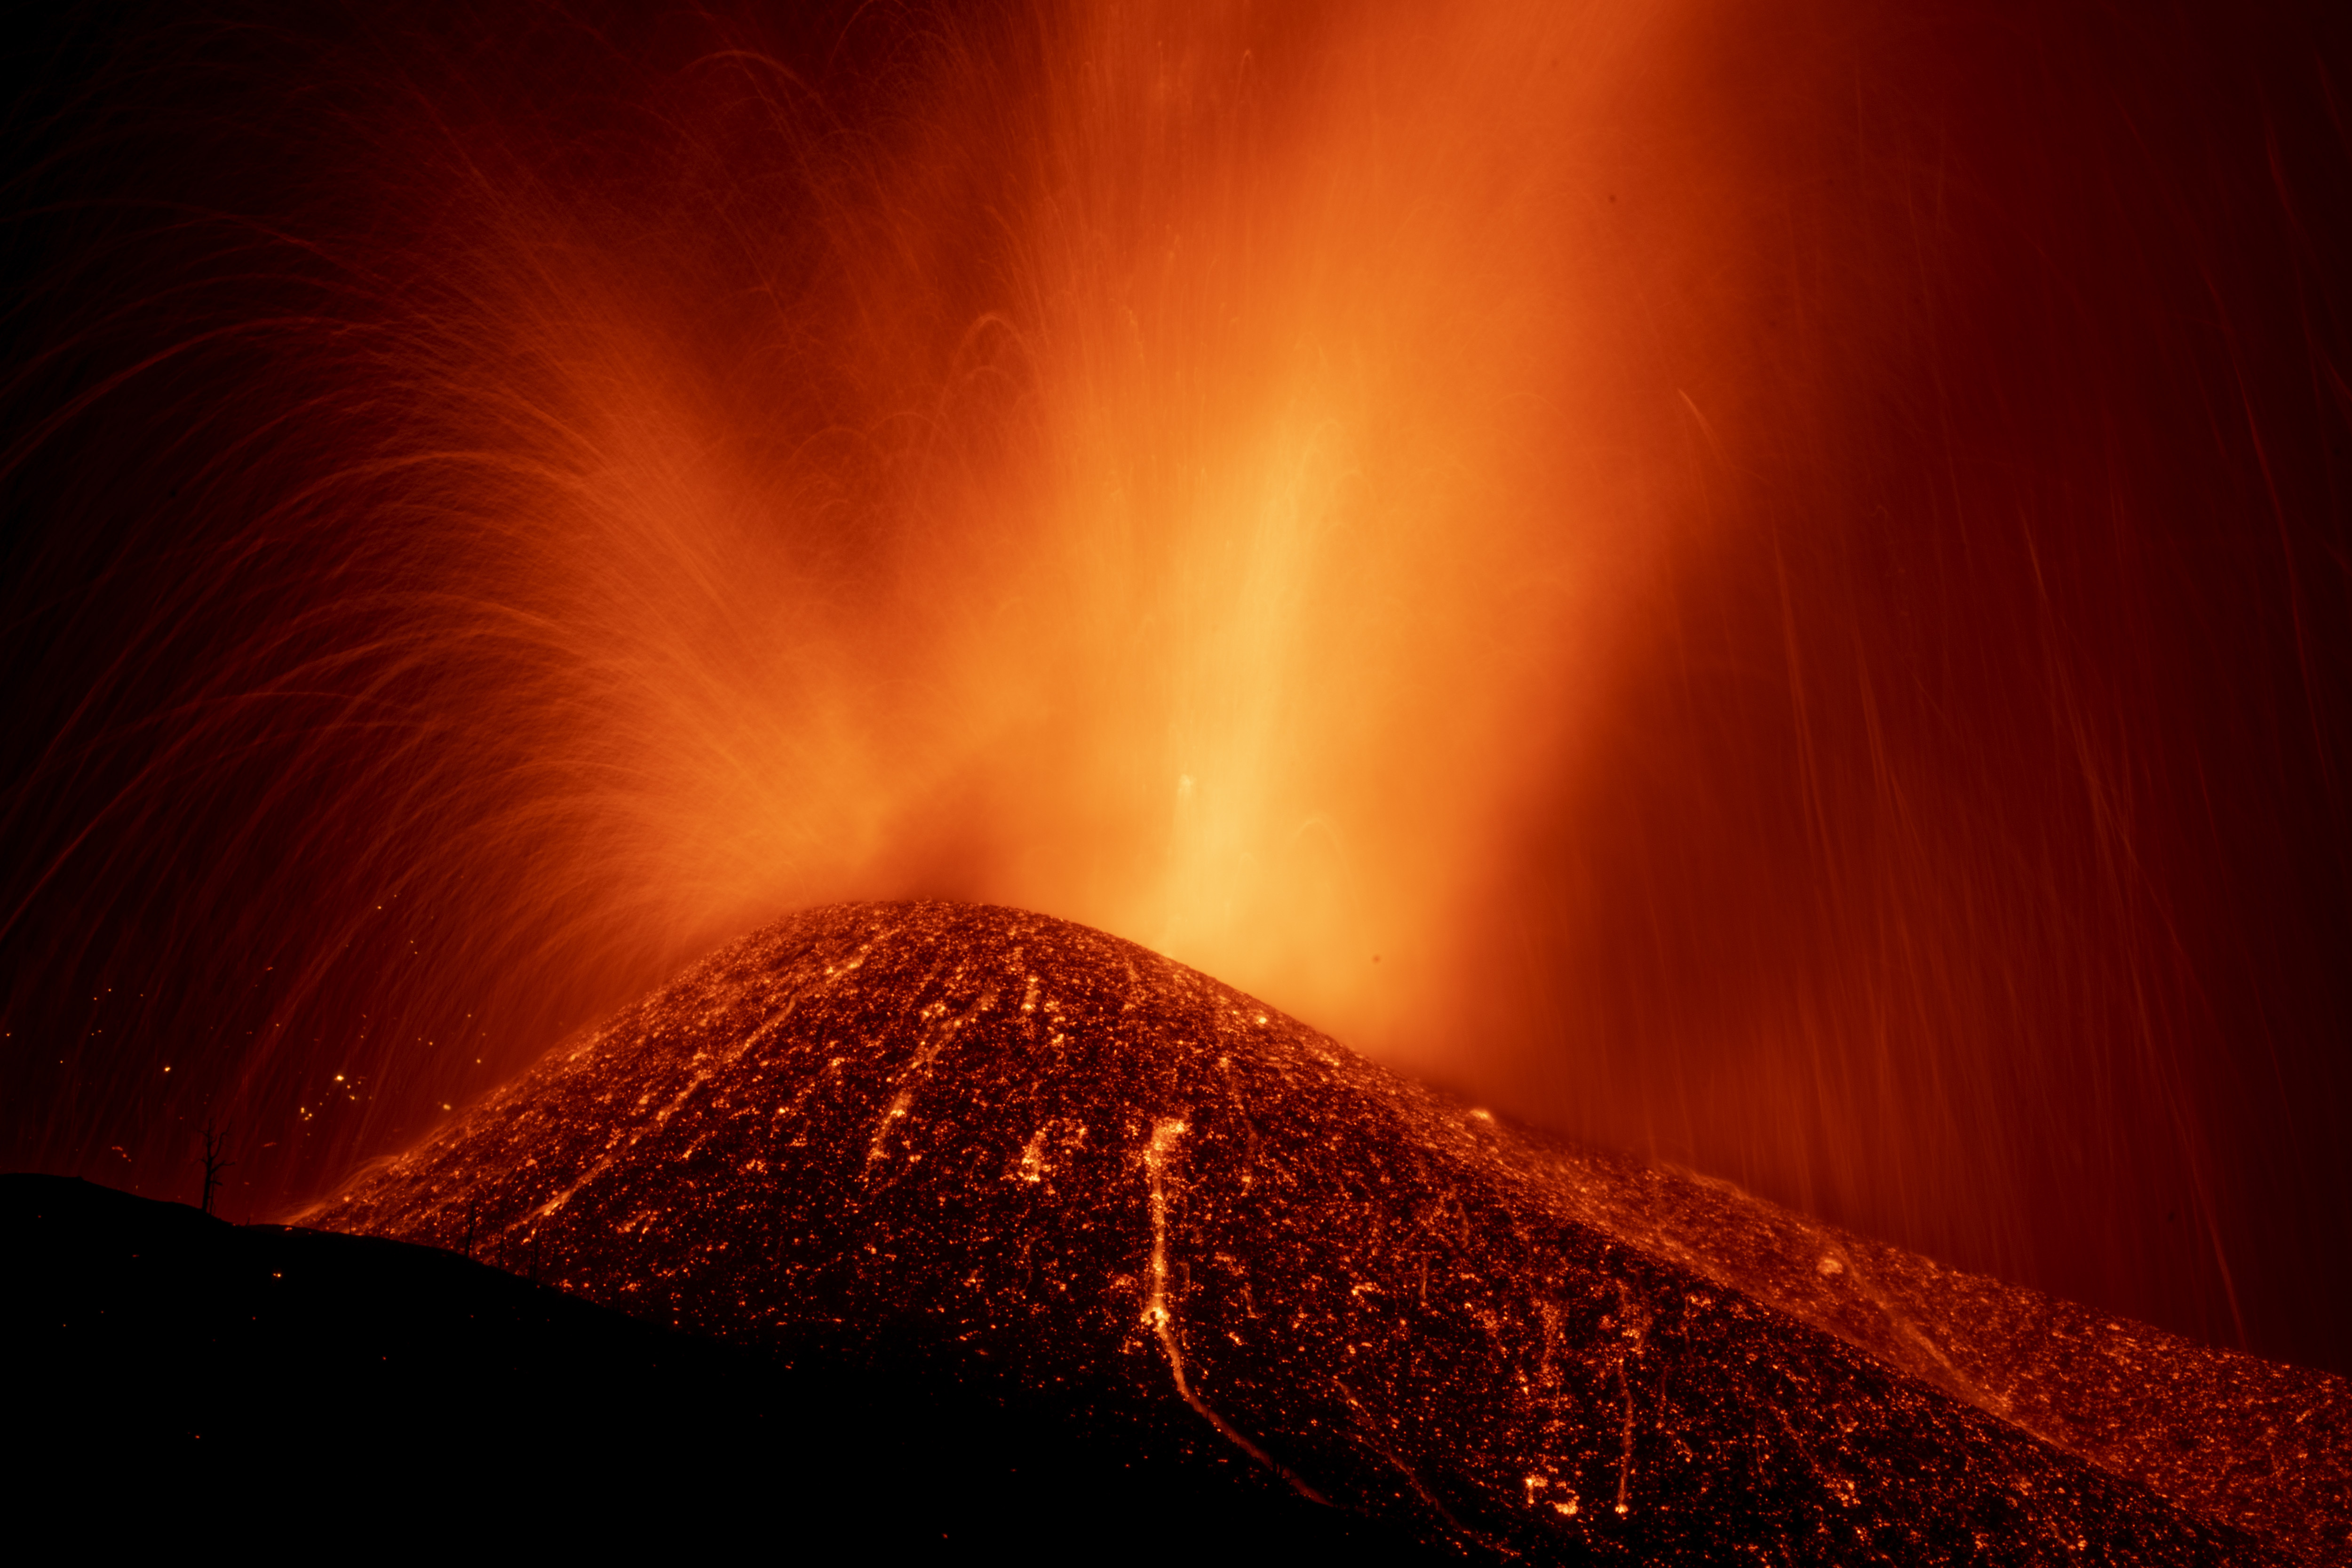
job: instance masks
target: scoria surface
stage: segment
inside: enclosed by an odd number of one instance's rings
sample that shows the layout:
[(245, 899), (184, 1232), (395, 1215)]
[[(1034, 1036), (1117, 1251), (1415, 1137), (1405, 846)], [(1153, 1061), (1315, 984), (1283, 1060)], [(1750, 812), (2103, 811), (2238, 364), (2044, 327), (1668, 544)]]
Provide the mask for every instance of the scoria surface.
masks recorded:
[[(1897, 1269), (1814, 1226), (1681, 1177), (1548, 1145), (1411, 1084), (1212, 978), (1102, 932), (1011, 910), (929, 903), (832, 906), (742, 940), (537, 1066), (405, 1156), (363, 1174), (307, 1221), (477, 1252), (632, 1313), (789, 1356), (819, 1343), (991, 1368), (1095, 1428), (1142, 1445), (1223, 1452), (1269, 1485), (1400, 1524), (1442, 1550), (1538, 1562), (2203, 1563), (2284, 1562), (2328, 1551), (2325, 1512), (2232, 1519), (2024, 1430), (1913, 1320), (1958, 1287), (1847, 1294)], [(2341, 1384), (2321, 1379), (2306, 1404), (2342, 1428)]]

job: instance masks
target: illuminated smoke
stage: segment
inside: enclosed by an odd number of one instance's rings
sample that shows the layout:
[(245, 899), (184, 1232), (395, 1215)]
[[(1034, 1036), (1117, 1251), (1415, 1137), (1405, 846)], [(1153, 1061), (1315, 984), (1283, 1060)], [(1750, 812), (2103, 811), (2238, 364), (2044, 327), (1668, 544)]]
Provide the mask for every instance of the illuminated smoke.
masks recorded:
[(2309, 1357), (2307, 1237), (2352, 1210), (2341, 1170), (2297, 1149), (2345, 1105), (2341, 1039), (2343, 609), (2331, 269), (2344, 175), (2301, 34), (1963, 10), (1692, 4), (873, 7), (823, 14), (176, 23), (84, 39), (20, 129), (9, 510), (45, 521), (12, 550), (7, 1027), (58, 1047), (10, 1066), (17, 1157), (176, 1191), (188, 1130), (215, 1113), (244, 1131), (244, 1202), (271, 1204), (391, 1147), (688, 958), (788, 908), (838, 897), (960, 896), (1045, 910), (1159, 946), (1383, 1057), (1580, 1135), (1681, 1158), (1874, 1232), (2217, 1338), (2253, 1313)]
[[(321, 51), (372, 90), (338, 131), (373, 184), (359, 203), (384, 231), (285, 244), (280, 225), (228, 226), (310, 310), (237, 329), (267, 342), (262, 428), (219, 441), (189, 400), (166, 405), (224, 521), (184, 591), (211, 619), (274, 564), (285, 578), (191, 682), (163, 768), (94, 815), (149, 852), (184, 811), (235, 841), (236, 893), (341, 921), (329, 941), (379, 948), (315, 1026), (347, 1034), (369, 1004), (352, 1063), (406, 1099), (452, 1055), (509, 1068), (546, 1037), (777, 909), (847, 892), (949, 891), (1066, 912), (1202, 963), (1378, 1043), (1442, 991), (1444, 940), (1510, 798), (1540, 793), (1664, 536), (1690, 521), (1678, 466), (1685, 414), (1653, 363), (1660, 342), (1705, 332), (1706, 260), (1663, 243), (1694, 198), (1628, 225), (1611, 193), (1641, 179), (1642, 129), (1675, 105), (1637, 66), (1672, 38), (1654, 7), (1427, 17), (1185, 6), (1083, 7), (918, 30), (877, 79), (838, 86), (857, 119), (794, 78), (755, 30), (710, 29), (672, 64), (491, 83), (446, 62)], [(316, 934), (248, 934), (295, 973), (277, 1032), (348, 967), (318, 956)], [(262, 797), (186, 804), (236, 744), (277, 749)], [(572, 25), (560, 40), (592, 58), (625, 42)], [(388, 981), (384, 946), (433, 973)], [(1629, 299), (1675, 326), (1625, 326)]]

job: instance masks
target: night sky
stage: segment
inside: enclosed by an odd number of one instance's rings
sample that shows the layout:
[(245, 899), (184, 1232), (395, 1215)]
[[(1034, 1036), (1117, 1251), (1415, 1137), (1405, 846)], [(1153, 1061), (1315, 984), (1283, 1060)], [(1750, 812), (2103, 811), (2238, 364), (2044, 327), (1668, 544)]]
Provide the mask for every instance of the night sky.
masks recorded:
[(321, 1194), (719, 942), (831, 898), (956, 897), (1033, 907), (1157, 946), (1513, 1119), (1718, 1174), (1859, 1231), (2224, 1346), (2352, 1372), (2339, 1299), (2352, 1207), (2352, 38), (2328, 5), (1685, 4), (1642, 8), (1127, 5), (371, 8), (78, 6), (8, 38), (0, 322), (0, 1162), (194, 1201), (202, 1129), (230, 1133), (229, 1217), (271, 1217)]

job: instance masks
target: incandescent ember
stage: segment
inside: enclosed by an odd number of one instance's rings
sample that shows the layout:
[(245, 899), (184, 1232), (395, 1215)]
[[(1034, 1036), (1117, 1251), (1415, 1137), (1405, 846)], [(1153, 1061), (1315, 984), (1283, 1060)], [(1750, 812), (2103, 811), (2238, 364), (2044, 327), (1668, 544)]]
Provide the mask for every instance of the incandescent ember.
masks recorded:
[(1690, 1181), (1573, 1156), (1397, 1078), (1307, 1027), (1187, 967), (1086, 927), (1004, 909), (925, 903), (822, 908), (752, 935), (568, 1046), (405, 1156), (362, 1175), (306, 1221), (524, 1261), (550, 1283), (643, 1317), (776, 1353), (914, 1354), (1006, 1377), (1086, 1427), (1152, 1453), (1227, 1456), (1262, 1479), (1477, 1556), (1643, 1561), (2284, 1563), (2314, 1544), (2272, 1521), (2263, 1541), (1996, 1417), (1956, 1372), (1935, 1386), (1822, 1307), (1811, 1312), (1784, 1276), (1791, 1247), (1811, 1268), (1831, 1234), (1744, 1198), (1699, 1215)]

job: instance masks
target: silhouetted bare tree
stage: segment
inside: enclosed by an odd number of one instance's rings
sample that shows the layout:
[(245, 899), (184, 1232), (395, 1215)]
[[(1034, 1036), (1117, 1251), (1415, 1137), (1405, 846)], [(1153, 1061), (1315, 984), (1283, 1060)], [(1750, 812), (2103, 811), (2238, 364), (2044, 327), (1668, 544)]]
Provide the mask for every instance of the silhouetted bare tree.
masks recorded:
[(215, 1194), (222, 1181), (222, 1173), (235, 1163), (226, 1158), (229, 1134), (208, 1121), (203, 1135), (202, 1162), (204, 1168), (201, 1205), (201, 1211), (208, 1215), (213, 1214)]

